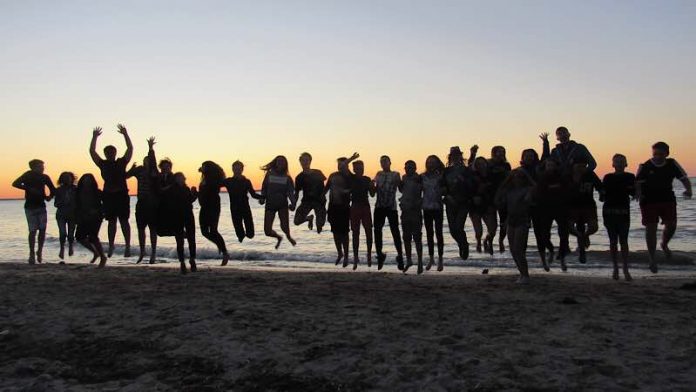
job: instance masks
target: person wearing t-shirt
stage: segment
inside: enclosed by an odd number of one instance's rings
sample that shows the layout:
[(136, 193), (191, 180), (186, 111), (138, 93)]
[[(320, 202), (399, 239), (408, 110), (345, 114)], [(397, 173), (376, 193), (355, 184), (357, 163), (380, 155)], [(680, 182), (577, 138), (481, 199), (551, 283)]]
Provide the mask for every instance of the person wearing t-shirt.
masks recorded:
[[(359, 154), (355, 153), (351, 158), (342, 157), (337, 159), (337, 171), (331, 174), (328, 179), (323, 193), (329, 193), (329, 197), (328, 218), (337, 252), (336, 266), (342, 261), (344, 269), (348, 265), (349, 253), (350, 205), (352, 174), (349, 169), (348, 164), (357, 158)], [(354, 269), (358, 266), (354, 262)]]
[(649, 255), (651, 272), (657, 273), (657, 265), (655, 260), (657, 225), (661, 221), (664, 226), (662, 236), (661, 247), (668, 259), (672, 256), (668, 245), (676, 230), (677, 223), (676, 200), (672, 186), (674, 179), (678, 179), (685, 186), (684, 197), (688, 199), (692, 197), (692, 185), (686, 173), (676, 160), (669, 158), (670, 151), (667, 143), (659, 142), (652, 146), (652, 158), (639, 166), (636, 177), (637, 181), (636, 195), (640, 202), (642, 222), (646, 229), (646, 242)]
[[(42, 263), (42, 252), (45, 239), (45, 235), (47, 223), (47, 214), (45, 201), (50, 201), (53, 197), (56, 191), (51, 179), (44, 172), (44, 162), (35, 158), (29, 162), (30, 170), (24, 173), (12, 183), (12, 186), (25, 191), (25, 202), (24, 206), (29, 232), (28, 238), (30, 254), (28, 260), (28, 264)], [(38, 233), (38, 248), (35, 248), (37, 233)], [(47, 196), (44, 188), (49, 188), (49, 193)]]
[(223, 184), (227, 190), (230, 202), (230, 211), (235, 233), (240, 243), (246, 238), (252, 239), (255, 234), (253, 217), (249, 203), (248, 195), (257, 200), (261, 200), (262, 196), (254, 190), (253, 186), (250, 180), (243, 175), (244, 165), (241, 161), (235, 161), (232, 165), (233, 176), (224, 180)]
[(473, 173), (464, 163), (463, 154), (458, 146), (452, 146), (448, 156), (447, 165), (443, 174), (443, 193), (446, 209), (446, 213), (450, 234), (457, 243), (459, 250), (460, 259), (464, 260), (468, 259), (469, 253), (469, 245), (464, 228), (475, 190), (475, 179)]
[(96, 151), (97, 138), (102, 134), (102, 127), (96, 127), (93, 131), (93, 135), (90, 146), (90, 155), (95, 164), (99, 167), (103, 181), (103, 206), (105, 218), (108, 222), (108, 238), (109, 246), (107, 254), (109, 258), (113, 255), (115, 238), (117, 227), (117, 222), (120, 224), (125, 243), (124, 257), (130, 257), (130, 237), (131, 231), (129, 223), (130, 209), (130, 198), (128, 193), (126, 169), (132, 157), (133, 146), (126, 128), (121, 124), (117, 124), (118, 132), (124, 137), (127, 148), (123, 157), (117, 159), (117, 148), (110, 144), (103, 149), (105, 158), (103, 160)]
[(621, 154), (615, 154), (612, 160), (612, 165), (615, 171), (604, 176), (603, 181), (604, 193), (600, 196), (603, 203), (603, 221), (609, 237), (610, 245), (610, 251), (614, 267), (613, 276), (614, 281), (619, 279), (618, 258), (618, 247), (620, 243), (624, 278), (628, 281), (632, 280), (628, 267), (628, 237), (630, 226), (630, 200), (635, 194), (635, 175), (624, 171), (627, 166), (627, 158)]
[(367, 264), (370, 268), (372, 260), (371, 256), (373, 236), (372, 233), (372, 222), (371, 209), (369, 201), (369, 197), (375, 195), (375, 189), (371, 179), (364, 175), (364, 163), (360, 160), (352, 162), (353, 174), (351, 181), (351, 193), (350, 197), (351, 201), (350, 214), (354, 262), (353, 269), (356, 269), (359, 262), (359, 253), (360, 231), (362, 225), (365, 232), (367, 251)]
[(573, 166), (573, 170), (570, 177), (569, 200), (570, 211), (569, 218), (569, 227), (570, 233), (576, 236), (578, 244), (579, 262), (586, 263), (586, 250), (590, 245), (590, 236), (598, 231), (597, 207), (594, 197), (595, 190), (601, 194), (603, 188), (602, 183), (595, 173), (589, 169), (587, 163), (583, 162), (576, 162)]
[(273, 229), (273, 224), (277, 214), (280, 221), (281, 229), (292, 246), (296, 246), (296, 242), (292, 237), (290, 232), (289, 217), (289, 211), (294, 211), (296, 206), (297, 199), (292, 178), (288, 174), (288, 162), (285, 156), (280, 155), (275, 157), (272, 161), (260, 168), (266, 172), (262, 185), (261, 195), (265, 204), (264, 221), (264, 231), (265, 235), (276, 239), (275, 249), (278, 249), (283, 239), (284, 238)]
[[(324, 191), (324, 183), (327, 179), (321, 170), (311, 168), (312, 156), (307, 151), (300, 155), (299, 161), (303, 171), (297, 175), (295, 179), (295, 194), (299, 197), (300, 191), (304, 195), (294, 214), (294, 224), (297, 226), (307, 222), (310, 231), (316, 226), (317, 233), (321, 233), (326, 220), (327, 213), (326, 206), (326, 199)], [(314, 215), (309, 214), (314, 210)]]
[(396, 194), (401, 178), (399, 173), (391, 170), (391, 161), (389, 157), (385, 155), (380, 158), (380, 163), (382, 170), (377, 173), (373, 181), (375, 185), (377, 197), (374, 212), (374, 235), (378, 261), (378, 269), (382, 269), (386, 256), (383, 252), (382, 230), (384, 226), (386, 219), (388, 219), (391, 233), (397, 253), (396, 262), (399, 270), (403, 270), (403, 257), (401, 237), (396, 200)]

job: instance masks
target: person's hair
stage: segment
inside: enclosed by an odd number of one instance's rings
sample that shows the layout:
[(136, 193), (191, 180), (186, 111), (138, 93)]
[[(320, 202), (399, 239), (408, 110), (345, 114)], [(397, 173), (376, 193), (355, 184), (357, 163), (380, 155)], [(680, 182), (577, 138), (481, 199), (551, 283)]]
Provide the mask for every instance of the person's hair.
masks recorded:
[(304, 152), (300, 154), (300, 159), (304, 157), (308, 158), (311, 161), (313, 159), (311, 154), (307, 152)]
[(261, 167), (261, 170), (268, 172), (271, 171), (275, 171), (277, 174), (286, 175), (288, 174), (288, 168), (287, 165), (284, 171), (285, 172), (280, 172), (278, 168), (278, 162), (280, 159), (284, 159), (287, 163), (287, 158), (286, 160), (285, 156), (279, 155), (275, 157), (275, 158), (265, 165)]
[(522, 151), (521, 156), (521, 161), (523, 161), (525, 154), (529, 152), (530, 153), (532, 154), (534, 163), (538, 163), (539, 161), (539, 156), (536, 150), (534, 149), (526, 149)]
[(447, 167), (452, 167), (455, 163), (459, 162), (464, 163), (464, 159), (463, 155), (460, 151), (459, 153), (454, 153), (456, 154), (449, 153), (447, 159)]
[(66, 172), (61, 173), (58, 179), (58, 185), (61, 186), (69, 186), (75, 184), (76, 178), (75, 174), (71, 172)]
[(612, 160), (617, 159), (622, 159), (627, 160), (626, 156), (620, 153), (617, 153), (613, 155)]
[(177, 172), (173, 174), (173, 176), (176, 180), (176, 178), (181, 176), (182, 177), (186, 178), (184, 174), (182, 173), (184, 172)]
[(343, 163), (347, 161), (349, 159), (346, 157), (340, 157), (338, 158), (337, 159), (337, 163)]
[(30, 169), (32, 169), (32, 170), (42, 164), (44, 164), (45, 163), (41, 160), (37, 159), (31, 159), (28, 164)]
[(103, 150), (105, 154), (109, 154), (109, 151), (113, 152), (115, 154), (117, 151), (116, 147), (112, 145), (107, 145)]
[(212, 161), (204, 161), (201, 167), (201, 183), (205, 182), (207, 184), (221, 184), (226, 176), (223, 168), (216, 163)]
[(164, 164), (168, 164), (173, 167), (173, 163), (172, 162), (169, 158), (165, 157), (166, 158), (161, 159), (158, 165), (159, 168), (161, 169)]
[(660, 141), (652, 145), (652, 149), (657, 149), (665, 151), (669, 156), (670, 149), (669, 145), (667, 143)]
[(473, 163), (472, 168), (475, 172), (477, 169), (477, 163), (479, 162), (483, 162), (488, 168), (488, 161), (486, 158), (479, 156), (480, 157), (476, 157)]
[(382, 155), (380, 158), (380, 162), (385, 159), (388, 160), (391, 164), (391, 160), (390, 157), (388, 155)]
[(515, 177), (519, 177), (523, 179), (525, 183), (521, 186), (528, 186), (533, 184), (531, 179), (530, 178), (522, 168), (517, 168), (513, 170), (512, 170), (510, 174), (510, 179), (509, 183), (508, 183), (510, 187), (514, 186), (513, 181), (512, 181)]
[(501, 151), (506, 152), (506, 150), (504, 146), (498, 145), (493, 147), (492, 146), (491, 152), (491, 156), (495, 156), (495, 155), (497, 152), (503, 150)]
[(407, 160), (404, 165), (405, 167), (409, 165), (414, 165), (412, 166), (417, 167), (417, 165), (415, 161), (413, 160)]
[(361, 160), (357, 160), (352, 162), (353, 167), (360, 166), (364, 166), (364, 162)]
[(561, 126), (556, 129), (556, 133), (561, 132), (561, 131), (565, 133), (569, 133), (569, 132), (568, 128), (564, 126)]
[(244, 167), (244, 166), (243, 162), (242, 162), (238, 160), (237, 160), (232, 163), (232, 168), (234, 168), (236, 166), (240, 166)]
[(81, 176), (77, 184), (78, 195), (85, 189), (92, 191), (96, 193), (99, 189), (95, 177), (90, 173), (86, 173)]
[[(440, 156), (434, 155), (430, 155), (426, 158), (426, 162), (431, 159), (435, 160), (436, 164), (436, 166), (435, 171), (438, 172), (442, 173), (445, 169), (445, 165), (439, 157)], [(426, 171), (427, 169), (427, 163), (426, 165)]]

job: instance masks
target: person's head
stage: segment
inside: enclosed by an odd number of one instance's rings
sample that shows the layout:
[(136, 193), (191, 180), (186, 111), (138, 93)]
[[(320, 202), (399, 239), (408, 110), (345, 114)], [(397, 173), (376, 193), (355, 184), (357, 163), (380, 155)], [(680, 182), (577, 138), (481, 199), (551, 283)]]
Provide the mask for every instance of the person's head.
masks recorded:
[(539, 157), (537, 152), (533, 149), (524, 149), (521, 155), (521, 159), (520, 164), (523, 166), (530, 166), (535, 164), (539, 162)]
[(463, 154), (461, 150), (458, 146), (454, 146), (450, 148), (450, 152), (449, 152), (447, 161), (447, 166), (463, 165), (464, 161), (463, 156)]
[(243, 173), (244, 169), (244, 165), (241, 161), (237, 160), (238, 161), (233, 162), (232, 167), (231, 165), (232, 171), (234, 176), (241, 176)]
[(353, 171), (357, 176), (363, 176), (364, 174), (364, 164), (362, 160), (357, 160), (352, 163)]
[(501, 146), (494, 146), (491, 150), (491, 159), (492, 159), (499, 162), (505, 162), (506, 160), (506, 151), (505, 147)]
[(307, 152), (303, 152), (300, 156), (299, 158), (299, 162), (303, 170), (307, 170), (311, 168), (312, 159), (312, 155), (311, 154)]
[(389, 171), (391, 166), (391, 161), (389, 156), (385, 155), (384, 155), (380, 157), (380, 165), (383, 171)]
[(569, 131), (566, 127), (562, 126), (557, 128), (555, 132), (557, 140), (561, 143), (565, 143), (569, 141), (570, 139), (570, 133)]
[(220, 184), (225, 178), (225, 173), (221, 166), (216, 163), (212, 161), (204, 161), (198, 171), (201, 172), (201, 182), (205, 182), (209, 184)]
[(90, 172), (81, 176), (78, 182), (77, 187), (78, 193), (96, 193), (98, 190), (98, 185), (95, 178)]
[(661, 141), (656, 143), (652, 147), (652, 159), (657, 163), (663, 163), (670, 154), (670, 149), (668, 144)]
[(116, 159), (117, 154), (117, 150), (115, 146), (111, 145), (107, 145), (103, 150), (106, 160), (113, 161)]
[(349, 173), (348, 162), (348, 158), (344, 157), (341, 157), (337, 159), (337, 170), (342, 173)]
[(431, 155), (426, 158), (425, 166), (426, 170), (426, 172), (431, 173), (441, 172), (444, 171), (444, 164), (441, 160), (437, 155)]
[(45, 169), (45, 166), (43, 161), (38, 159), (34, 159), (28, 162), (30, 170), (34, 172), (39, 174), (43, 174)]
[(622, 154), (617, 153), (613, 156), (612, 161), (612, 166), (615, 170), (617, 172), (624, 172), (628, 164), (627, 162), (627, 158)]
[(288, 162), (285, 156), (280, 155), (275, 157), (272, 161), (265, 165), (261, 169), (267, 172), (272, 171), (276, 174), (281, 175), (288, 175)]
[(181, 172), (176, 172), (174, 175), (174, 179), (176, 184), (183, 187), (187, 186), (186, 183), (186, 179), (185, 175)]
[(510, 173), (511, 178), (510, 179), (512, 187), (519, 187), (526, 186), (530, 185), (530, 181), (527, 174), (520, 168), (517, 168)]
[(168, 158), (163, 158), (159, 163), (158, 167), (159, 167), (162, 174), (171, 174), (173, 166), (172, 161)]
[(486, 158), (482, 157), (478, 157), (474, 160), (473, 165), (473, 170), (478, 173), (485, 175), (488, 167), (488, 162)]
[(75, 184), (76, 178), (75, 174), (71, 172), (62, 172), (59, 177), (58, 180), (58, 185), (61, 186), (70, 186)]
[(412, 175), (416, 174), (417, 168), (416, 162), (412, 160), (409, 160), (405, 162), (404, 169), (406, 174), (408, 175)]

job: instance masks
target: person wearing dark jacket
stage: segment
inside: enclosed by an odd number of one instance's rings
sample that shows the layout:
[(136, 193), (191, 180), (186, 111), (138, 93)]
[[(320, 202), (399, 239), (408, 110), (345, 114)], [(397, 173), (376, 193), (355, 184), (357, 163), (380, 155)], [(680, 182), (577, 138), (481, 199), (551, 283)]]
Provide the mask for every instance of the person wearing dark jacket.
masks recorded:
[(253, 217), (249, 203), (248, 195), (257, 200), (262, 200), (262, 195), (254, 190), (253, 186), (250, 180), (243, 175), (244, 165), (241, 161), (235, 161), (232, 165), (233, 176), (224, 180), (223, 185), (227, 190), (230, 202), (230, 211), (234, 229), (237, 237), (240, 243), (246, 238), (252, 239), (255, 234)]
[(597, 165), (595, 160), (590, 152), (585, 146), (570, 139), (570, 131), (565, 127), (559, 127), (556, 131), (556, 136), (559, 143), (553, 149), (550, 154), (560, 165), (562, 170), (567, 175), (571, 174), (574, 163), (583, 162), (587, 164), (587, 168), (591, 171), (595, 170)]

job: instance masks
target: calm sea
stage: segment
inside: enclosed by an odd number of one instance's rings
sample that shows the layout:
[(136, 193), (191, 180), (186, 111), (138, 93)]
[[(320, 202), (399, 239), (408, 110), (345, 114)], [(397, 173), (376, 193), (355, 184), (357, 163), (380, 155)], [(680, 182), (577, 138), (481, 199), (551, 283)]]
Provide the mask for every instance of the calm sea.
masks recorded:
[[(335, 249), (328, 223), (323, 233), (310, 232), (306, 226), (291, 226), (291, 232), (297, 241), (297, 246), (293, 247), (285, 240), (277, 251), (273, 248), (276, 240), (263, 236), (263, 207), (254, 200), (250, 200), (255, 221), (256, 237), (239, 244), (233, 229), (229, 211), (229, 201), (226, 194), (221, 193), (222, 211), (219, 228), (231, 252), (232, 259), (231, 264), (300, 268), (334, 268)], [(25, 260), (28, 254), (26, 235), (27, 231), (22, 200), (0, 200), (0, 216), (2, 220), (0, 227), (0, 261)], [(449, 235), (445, 219), (445, 260), (446, 266), (478, 273), (485, 268), (492, 272), (514, 269), (509, 253), (490, 255), (476, 253), (472, 245), (470, 260), (463, 261), (458, 258), (456, 245)], [(681, 195), (681, 184), (675, 183), (678, 195), (678, 207), (679, 223), (678, 230), (670, 247), (675, 251), (696, 252), (696, 200), (685, 200)], [(48, 207), (49, 221), (43, 261), (50, 263), (58, 262), (58, 232), (55, 220), (55, 210), (51, 202)], [(569, 256), (570, 273), (605, 273), (608, 266), (606, 257), (590, 256), (587, 264), (581, 265), (575, 261), (575, 256)], [(644, 230), (640, 223), (640, 215), (637, 203), (632, 204), (630, 243), (631, 250), (645, 250)], [(217, 265), (219, 257), (213, 245), (197, 232), (198, 258), (201, 264)], [(174, 263), (176, 259), (174, 238), (169, 237), (159, 239), (157, 254), (158, 263)], [(598, 203), (600, 220), (600, 231), (592, 237), (591, 251), (608, 250), (606, 233), (601, 223), (601, 203)], [(393, 259), (395, 252), (387, 225), (384, 231), (387, 270), (396, 270)], [(70, 263), (85, 263), (91, 258), (88, 252), (78, 244), (74, 257), (65, 259)], [(109, 264), (134, 264), (137, 258), (122, 258), (122, 246), (117, 246), (116, 254), (109, 260)], [(136, 198), (131, 197), (132, 249), (134, 255), (138, 253), (134, 214)], [(532, 266), (538, 266), (534, 237), (530, 230), (529, 249), (529, 258)], [(692, 267), (664, 266), (663, 271), (694, 273)], [(475, 242), (471, 224), (468, 220), (466, 230), (470, 243)], [(99, 236), (104, 243), (107, 238), (105, 222)], [(119, 230), (116, 242), (123, 245), (123, 240)], [(575, 248), (575, 239), (571, 236), (571, 248)], [(554, 228), (553, 244), (558, 243)], [(365, 247), (363, 241), (361, 247), (363, 260)], [(198, 207), (196, 203), (194, 213), (197, 217)], [(276, 231), (281, 231), (276, 220)], [(366, 269), (363, 263), (359, 269)]]

